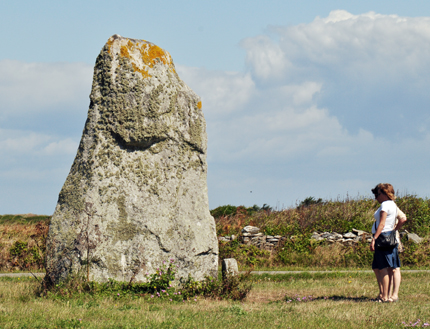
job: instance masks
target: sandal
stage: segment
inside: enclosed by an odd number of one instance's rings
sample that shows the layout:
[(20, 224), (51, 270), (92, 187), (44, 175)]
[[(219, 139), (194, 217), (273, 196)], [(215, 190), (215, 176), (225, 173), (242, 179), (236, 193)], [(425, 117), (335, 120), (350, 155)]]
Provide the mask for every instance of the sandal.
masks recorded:
[(379, 294), (376, 298), (372, 299), (372, 301), (379, 302), (381, 300), (382, 300), (381, 294), (380, 296)]
[(388, 301), (392, 303), (400, 301), (399, 300), (399, 298), (395, 299), (389, 298)]

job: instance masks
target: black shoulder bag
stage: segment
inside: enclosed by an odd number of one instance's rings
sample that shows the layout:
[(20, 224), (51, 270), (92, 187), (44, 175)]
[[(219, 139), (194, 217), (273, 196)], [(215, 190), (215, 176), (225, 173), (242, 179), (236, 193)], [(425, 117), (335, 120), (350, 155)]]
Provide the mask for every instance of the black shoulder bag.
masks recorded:
[[(394, 229), (391, 232), (381, 233), (375, 241), (375, 245), (377, 249), (386, 251), (391, 250), (397, 245), (396, 232)], [(376, 220), (375, 222), (375, 233), (377, 229), (376, 224)], [(396, 208), (396, 212), (395, 217), (397, 217), (397, 206)]]

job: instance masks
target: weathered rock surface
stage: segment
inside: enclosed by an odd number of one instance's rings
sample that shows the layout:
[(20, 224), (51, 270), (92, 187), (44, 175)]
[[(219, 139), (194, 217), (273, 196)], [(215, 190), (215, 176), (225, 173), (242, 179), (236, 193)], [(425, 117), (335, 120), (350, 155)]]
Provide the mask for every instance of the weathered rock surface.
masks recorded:
[(412, 233), (408, 233), (407, 236), (408, 241), (412, 241), (413, 243), (418, 244), (422, 242), (423, 240), (424, 239), (420, 237), (416, 234)]
[(257, 234), (258, 233), (260, 229), (256, 227), (248, 225), (249, 226), (245, 226), (242, 230), (242, 233), (255, 234)]
[(237, 275), (239, 274), (238, 265), (236, 259), (232, 258), (227, 258), (229, 259), (223, 259), (222, 262), (222, 274), (224, 277), (229, 274), (232, 275)]
[(218, 263), (218, 245), (214, 220), (209, 211), (207, 195), (206, 126), (199, 97), (179, 78), (169, 53), (149, 42), (114, 35), (107, 42), (96, 61), (88, 116), (76, 157), (66, 181), (60, 193), (57, 206), (51, 221), (47, 245), (47, 275), (54, 283), (65, 278), (71, 273), (80, 271), (92, 280), (103, 281), (113, 278), (117, 280), (145, 280), (145, 272), (152, 273), (166, 260), (173, 259), (178, 266), (177, 277), (187, 277), (190, 273), (197, 281), (208, 275), (216, 276)]

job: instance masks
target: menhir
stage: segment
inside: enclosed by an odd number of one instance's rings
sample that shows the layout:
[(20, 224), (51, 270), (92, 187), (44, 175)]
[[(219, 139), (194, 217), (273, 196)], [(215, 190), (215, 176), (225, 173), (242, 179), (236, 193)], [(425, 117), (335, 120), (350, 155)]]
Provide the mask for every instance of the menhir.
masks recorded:
[(105, 281), (111, 278), (122, 281), (145, 281), (146, 273), (152, 274), (166, 261), (173, 261), (177, 266), (177, 278), (191, 276), (199, 281), (206, 276), (217, 276), (218, 248), (214, 219), (209, 212), (207, 192), (207, 170), (206, 155), (207, 143), (206, 126), (199, 97), (179, 78), (169, 53), (147, 41), (124, 38), (115, 34), (106, 43), (96, 61), (88, 116), (77, 154), (69, 174), (60, 193), (56, 209), (51, 221), (47, 243), (46, 269), (48, 282), (55, 283), (63, 280), (72, 274), (81, 274), (95, 281)]

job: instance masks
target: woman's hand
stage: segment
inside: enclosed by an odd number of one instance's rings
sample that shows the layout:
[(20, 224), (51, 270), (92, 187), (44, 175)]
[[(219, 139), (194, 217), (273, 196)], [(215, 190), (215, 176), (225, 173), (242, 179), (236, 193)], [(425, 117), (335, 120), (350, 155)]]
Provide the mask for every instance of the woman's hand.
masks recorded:
[(370, 249), (371, 251), (375, 251), (375, 240), (373, 237), (370, 245)]

